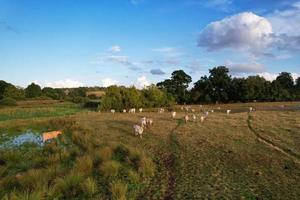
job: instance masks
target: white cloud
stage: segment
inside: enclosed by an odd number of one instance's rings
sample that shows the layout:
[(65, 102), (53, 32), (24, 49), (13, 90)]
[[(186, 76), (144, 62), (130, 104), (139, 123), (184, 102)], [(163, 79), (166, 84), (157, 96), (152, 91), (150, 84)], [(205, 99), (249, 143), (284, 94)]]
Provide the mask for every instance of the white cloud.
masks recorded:
[[(267, 80), (272, 81), (276, 79), (279, 74), (280, 73), (273, 73), (265, 72), (261, 72), (263, 73), (258, 73), (258, 75), (263, 77)], [(291, 73), (292, 76), (294, 80), (295, 81), (300, 75), (296, 73)]]
[(142, 88), (146, 87), (150, 85), (150, 83), (147, 79), (146, 76), (141, 76), (137, 78), (137, 80), (136, 84), (135, 84), (137, 88)]
[(110, 47), (109, 50), (110, 51), (115, 53), (120, 52), (121, 52), (121, 47), (117, 45)]
[(288, 8), (284, 10), (278, 10), (266, 16), (266, 17), (271, 23), (273, 27), (274, 32), (277, 34), (286, 34), (290, 36), (299, 36), (300, 34), (300, 2), (296, 2)]
[(198, 46), (203, 47), (210, 51), (223, 49), (228, 48), (240, 49), (244, 49), (252, 51), (259, 51), (264, 48), (266, 48), (271, 42), (271, 38), (268, 36), (273, 33), (271, 23), (266, 19), (255, 14), (251, 12), (244, 12), (225, 18), (222, 20), (213, 22), (206, 26), (202, 31), (199, 36), (198, 41)]
[(59, 88), (72, 88), (81, 87), (85, 85), (82, 82), (76, 81), (69, 79), (64, 79), (66, 80), (61, 80), (53, 82), (46, 82), (45, 85), (46, 87)]
[(242, 63), (237, 63), (229, 61), (227, 61), (226, 66), (228, 66), (230, 71), (230, 72), (235, 73), (253, 73), (263, 72), (264, 68), (265, 67), (261, 64), (256, 62)]
[(119, 82), (119, 81), (111, 79), (112, 78), (106, 78), (101, 81), (102, 82), (102, 86), (104, 87), (108, 87), (113, 85), (117, 85)]

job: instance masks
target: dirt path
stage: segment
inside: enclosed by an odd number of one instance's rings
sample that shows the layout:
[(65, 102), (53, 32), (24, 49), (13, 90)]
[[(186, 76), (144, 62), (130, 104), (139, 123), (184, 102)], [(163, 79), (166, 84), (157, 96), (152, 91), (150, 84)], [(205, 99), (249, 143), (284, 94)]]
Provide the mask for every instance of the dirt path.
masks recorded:
[(257, 140), (263, 143), (273, 149), (279, 152), (280, 152), (291, 159), (296, 163), (300, 164), (300, 156), (297, 154), (293, 152), (289, 149), (287, 149), (278, 145), (271, 141), (261, 136), (251, 125), (251, 116), (252, 115), (248, 114), (248, 118), (247, 121), (248, 127), (252, 133), (256, 136)]
[(176, 182), (176, 151), (178, 151), (178, 149), (179, 145), (177, 140), (175, 131), (178, 129), (183, 122), (180, 120), (179, 119), (177, 126), (170, 132), (169, 137), (169, 153), (165, 160), (164, 161), (165, 166), (168, 171), (168, 187), (165, 193), (164, 200), (173, 200), (174, 198)]

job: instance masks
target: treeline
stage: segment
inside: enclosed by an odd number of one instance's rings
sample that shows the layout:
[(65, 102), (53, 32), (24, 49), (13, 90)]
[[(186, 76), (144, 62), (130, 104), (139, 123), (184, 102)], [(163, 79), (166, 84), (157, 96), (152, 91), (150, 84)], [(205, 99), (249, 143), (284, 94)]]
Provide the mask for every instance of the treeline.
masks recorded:
[(106, 95), (102, 97), (101, 102), (98, 109), (103, 110), (114, 109), (118, 111), (122, 111), (124, 109), (137, 108), (144, 107), (142, 108), (163, 107), (168, 107), (174, 104), (175, 101), (172, 95), (159, 89), (154, 85), (148, 87), (141, 90), (136, 89), (135, 87), (131, 87), (127, 88), (123, 86), (120, 87), (116, 86), (111, 86), (106, 89)]
[(192, 81), (192, 78), (182, 70), (173, 71), (171, 78), (157, 84), (160, 89), (164, 90), (173, 95), (176, 101), (181, 104), (186, 103), (219, 103), (238, 102), (261, 101), (287, 101), (300, 100), (300, 76), (295, 81), (290, 73), (286, 72), (281, 72), (274, 81), (269, 81), (260, 76), (249, 76), (245, 78), (240, 78), (229, 76), (229, 69), (223, 66), (219, 66), (209, 70), (209, 75), (201, 77), (194, 85), (192, 89), (188, 89), (189, 85)]
[[(175, 101), (171, 94), (159, 89), (154, 84), (141, 90), (134, 88), (136, 87), (112, 86), (105, 88), (96, 87), (62, 88), (55, 88), (46, 87), (42, 89), (39, 85), (32, 83), (25, 88), (18, 87), (4, 81), (0, 81), (0, 105), (12, 106), (17, 105), (17, 101), (22, 100), (44, 100), (49, 99), (67, 101), (71, 101), (75, 103), (81, 104), (86, 107), (95, 109), (104, 110), (114, 109), (121, 112), (124, 109), (144, 107), (144, 108), (153, 107), (171, 106)], [(96, 94), (100, 93), (103, 95), (97, 96)]]
[(75, 103), (80, 103), (88, 107), (96, 108), (103, 110), (114, 109), (120, 111), (125, 108), (154, 107), (170, 106), (175, 102), (180, 104), (203, 103), (221, 103), (238, 102), (261, 101), (287, 101), (300, 100), (300, 77), (294, 80), (290, 73), (286, 72), (280, 73), (274, 81), (269, 81), (259, 76), (250, 76), (243, 78), (232, 77), (229, 73), (229, 69), (223, 66), (219, 66), (209, 70), (209, 75), (200, 77), (198, 81), (194, 83), (193, 87), (189, 88), (192, 78), (182, 70), (177, 70), (172, 73), (171, 78), (150, 86), (141, 90), (134, 87), (114, 86), (106, 88), (95, 87), (91, 88), (86, 87), (72, 88), (53, 88), (47, 87), (41, 88), (38, 84), (32, 83), (25, 88), (18, 87), (4, 81), (0, 81), (0, 104), (5, 105), (16, 105), (17, 101), (28, 99), (49, 99), (67, 101), (71, 101)]

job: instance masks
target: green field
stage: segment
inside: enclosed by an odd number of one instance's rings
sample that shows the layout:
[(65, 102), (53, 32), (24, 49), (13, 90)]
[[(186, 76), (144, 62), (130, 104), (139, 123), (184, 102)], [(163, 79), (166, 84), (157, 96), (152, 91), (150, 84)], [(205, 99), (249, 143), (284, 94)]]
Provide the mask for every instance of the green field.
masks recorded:
[[(102, 113), (86, 111), (72, 104), (67, 105), (57, 102), (49, 104), (23, 104), (16, 108), (8, 108), (0, 109), (0, 131), (12, 137), (28, 129), (40, 131), (59, 129), (65, 130), (63, 135), (42, 147), (31, 144), (27, 144), (21, 148), (0, 150), (0, 199), (154, 199), (299, 199), (300, 193), (300, 112), (299, 103), (260, 103), (190, 106), (196, 110), (197, 122), (184, 123), (183, 118), (186, 113), (179, 106), (175, 108), (177, 112), (176, 119), (172, 119), (169, 111), (159, 115), (154, 109), (139, 114), (107, 113)], [(132, 126), (138, 123), (142, 116), (151, 117), (154, 121), (154, 125), (146, 130), (142, 139), (134, 136)], [(214, 110), (202, 124), (199, 118), (203, 110)], [(248, 113), (249, 106), (256, 107), (256, 112)], [(226, 115), (226, 109), (232, 109), (232, 114)]]

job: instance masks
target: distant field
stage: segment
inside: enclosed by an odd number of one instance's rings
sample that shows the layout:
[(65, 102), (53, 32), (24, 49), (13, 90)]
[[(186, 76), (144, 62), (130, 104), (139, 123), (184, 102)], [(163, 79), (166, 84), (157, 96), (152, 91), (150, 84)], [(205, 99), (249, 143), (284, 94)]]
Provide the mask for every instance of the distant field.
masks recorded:
[[(38, 106), (34, 108), (20, 107), (11, 109), (17, 113), (25, 113), (29, 110), (29, 114), (14, 114), (0, 121), (0, 130), (14, 129), (13, 123), (19, 128), (14, 130), (33, 127), (37, 128), (45, 126), (49, 129), (64, 126), (66, 122), (76, 122), (76, 127), (83, 127), (89, 131), (73, 129), (71, 135), (66, 134), (57, 140), (57, 144), (42, 152), (36, 147), (22, 155), (23, 150), (13, 150), (14, 158), (6, 152), (0, 155), (0, 161), (3, 160), (7, 163), (0, 165), (0, 198), (14, 189), (17, 195), (22, 195), (25, 191), (29, 191), (41, 199), (51, 199), (52, 195), (62, 198), (71, 190), (76, 195), (88, 194), (89, 198), (100, 199), (121, 199), (122, 195), (114, 196), (121, 193), (122, 185), (126, 184), (125, 197), (129, 199), (299, 199), (300, 192), (300, 103), (296, 102), (232, 104), (218, 105), (190, 106), (195, 109), (198, 120), (193, 122), (184, 123), (183, 118), (186, 112), (181, 110), (181, 106), (176, 106), (177, 114), (176, 119), (172, 119), (169, 111), (159, 115), (154, 108), (149, 112), (135, 114), (86, 112), (77, 108), (71, 108), (58, 102), (42, 108)], [(87, 154), (93, 163), (99, 158), (93, 153), (100, 151), (105, 147), (105, 153), (100, 154), (99, 160), (105, 160), (110, 151), (117, 152), (122, 151), (122, 155), (114, 153), (108, 158), (121, 168), (115, 176), (105, 176), (109, 171), (102, 166), (111, 165), (111, 161), (90, 166), (90, 173), (81, 174), (79, 169), (73, 163)], [(146, 131), (142, 139), (135, 137), (133, 133), (132, 125), (138, 122), (142, 116), (151, 117), (154, 121), (154, 125)], [(47, 188), (42, 189), (19, 177), (32, 173), (31, 169), (35, 169), (37, 173), (47, 173), (46, 180), (36, 180)], [(154, 164), (155, 173), (151, 174), (151, 169), (144, 168), (140, 163), (134, 168), (133, 149), (148, 163), (150, 158)], [(215, 109), (202, 124), (199, 119), (203, 111)], [(72, 184), (73, 189), (63, 184), (62, 179), (72, 179)], [(62, 154), (59, 154), (59, 143), (68, 144)], [(51, 165), (56, 166), (58, 172), (51, 175), (50, 170)], [(7, 115), (9, 109), (0, 110), (0, 117)], [(53, 164), (48, 160), (41, 159), (41, 155), (46, 155), (53, 160)], [(115, 149), (120, 144), (126, 145), (125, 150)], [(80, 185), (80, 181), (88, 182), (90, 188)], [(258, 111), (252, 113), (248, 113), (250, 105)], [(39, 113), (42, 109), (50, 109), (42, 112), (49, 114), (31, 114), (35, 112)], [(228, 108), (233, 112), (228, 117), (225, 113)], [(29, 158), (35, 160), (30, 163), (20, 157)], [(73, 180), (75, 172), (79, 176), (79, 181)], [(124, 152), (130, 149), (127, 157), (123, 160)], [(58, 117), (61, 121), (48, 123)], [(112, 184), (116, 184), (120, 190), (116, 191)], [(91, 189), (93, 184), (97, 189), (92, 193)], [(58, 185), (64, 186), (62, 190), (57, 190)], [(61, 160), (59, 156), (67, 157), (65, 161)], [(62, 113), (68, 113), (68, 117), (64, 117)], [(94, 182), (87, 181), (89, 176)], [(66, 112), (70, 108), (74, 113)], [(121, 185), (115, 181), (122, 181)]]

